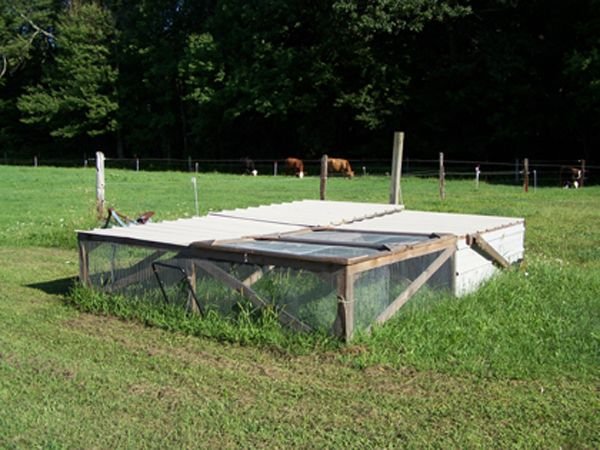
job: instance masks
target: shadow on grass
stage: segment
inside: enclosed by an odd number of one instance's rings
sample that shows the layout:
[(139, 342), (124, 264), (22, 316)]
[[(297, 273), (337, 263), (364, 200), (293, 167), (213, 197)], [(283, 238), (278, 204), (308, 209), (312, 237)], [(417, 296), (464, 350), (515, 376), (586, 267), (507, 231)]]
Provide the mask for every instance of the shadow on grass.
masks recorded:
[(65, 295), (69, 293), (71, 289), (75, 284), (79, 280), (77, 276), (73, 277), (69, 277), (48, 281), (37, 283), (29, 284), (25, 286), (32, 288), (38, 289), (48, 294), (55, 295)]

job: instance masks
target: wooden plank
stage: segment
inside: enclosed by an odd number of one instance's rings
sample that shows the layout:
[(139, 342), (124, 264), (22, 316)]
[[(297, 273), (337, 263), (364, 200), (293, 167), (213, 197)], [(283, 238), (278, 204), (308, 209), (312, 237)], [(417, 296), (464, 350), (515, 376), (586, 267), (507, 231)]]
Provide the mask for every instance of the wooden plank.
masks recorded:
[[(198, 259), (194, 259), (195, 264), (214, 278), (235, 290), (252, 302), (255, 307), (260, 308), (268, 307), (270, 305), (253, 290), (231, 275), (213, 263), (209, 261)], [(312, 331), (311, 327), (285, 311), (279, 311), (279, 320), (284, 324), (297, 331)]]
[(456, 248), (448, 248), (429, 265), (426, 270), (420, 274), (389, 306), (375, 319), (375, 322), (380, 324), (385, 322), (397, 312), (438, 270), (445, 262), (455, 254)]
[(197, 301), (196, 290), (196, 265), (192, 261), (188, 261), (187, 265), (187, 269), (186, 273), (189, 285), (191, 291), (188, 296), (187, 306), (189, 311), (190, 311), (194, 314), (200, 314), (201, 312), (199, 305)]
[(467, 237), (467, 243), (476, 251), (484, 257), (491, 260), (494, 263), (502, 268), (508, 268), (510, 264), (501, 254), (482, 237), (480, 233), (475, 233)]
[(166, 253), (167, 252), (159, 250), (154, 252), (137, 263), (125, 270), (123, 274), (119, 279), (114, 281), (110, 287), (111, 290), (120, 289), (134, 282), (145, 280), (154, 276), (154, 275), (150, 264)]
[(78, 239), (79, 255), (79, 267), (80, 265), (79, 277), (80, 281), (84, 286), (89, 287), (91, 286), (91, 283), (89, 275), (89, 255), (86, 246), (84, 242)]
[(250, 287), (258, 281), (267, 273), (273, 270), (275, 266), (271, 265), (265, 269), (264, 271), (262, 267), (257, 270), (253, 273), (251, 274), (242, 281), (242, 283), (248, 287)]
[(368, 260), (359, 262), (351, 266), (350, 270), (355, 274), (361, 272), (374, 269), (383, 266), (409, 259), (425, 255), (450, 248), (456, 249), (456, 237), (452, 235), (448, 235), (435, 240), (431, 242), (427, 242), (423, 244), (402, 246), (385, 255), (371, 258)]
[(343, 338), (345, 342), (349, 342), (352, 338), (354, 327), (354, 277), (348, 270), (344, 270), (339, 275), (337, 284), (338, 312), (338, 320), (335, 321), (340, 324), (339, 331), (339, 336)]

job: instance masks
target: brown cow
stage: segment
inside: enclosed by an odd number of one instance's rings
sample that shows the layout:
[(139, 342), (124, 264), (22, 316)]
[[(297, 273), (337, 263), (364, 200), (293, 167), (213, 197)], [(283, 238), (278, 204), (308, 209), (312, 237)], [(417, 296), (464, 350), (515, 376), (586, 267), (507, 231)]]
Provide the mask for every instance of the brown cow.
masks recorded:
[(304, 165), (302, 160), (297, 158), (289, 157), (285, 159), (285, 171), (289, 174), (293, 174), (299, 178), (303, 178), (304, 174)]
[(354, 177), (354, 173), (348, 160), (344, 159), (336, 158), (328, 158), (328, 171), (333, 172), (337, 172), (341, 173), (350, 178)]

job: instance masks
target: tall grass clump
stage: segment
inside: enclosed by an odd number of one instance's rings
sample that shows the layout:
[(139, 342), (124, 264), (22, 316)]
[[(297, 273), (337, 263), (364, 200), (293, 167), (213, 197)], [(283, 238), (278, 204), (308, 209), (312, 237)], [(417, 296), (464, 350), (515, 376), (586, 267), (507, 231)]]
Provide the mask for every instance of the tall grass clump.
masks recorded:
[(310, 333), (298, 333), (287, 329), (279, 322), (277, 311), (273, 308), (256, 309), (241, 299), (235, 314), (226, 317), (214, 310), (210, 310), (203, 316), (190, 313), (177, 304), (152, 301), (140, 296), (127, 296), (103, 293), (78, 285), (73, 286), (65, 300), (68, 304), (88, 313), (112, 316), (125, 320), (130, 320), (169, 331), (243, 345), (254, 345), (292, 354), (303, 354), (313, 351), (331, 349), (340, 345), (336, 340), (320, 332)]
[(600, 290), (600, 275), (592, 272), (584, 272), (573, 266), (538, 260), (529, 264), (526, 271), (514, 269), (498, 275), (474, 293), (458, 299), (450, 297), (439, 298), (432, 304), (413, 305), (381, 327), (375, 328), (371, 336), (362, 336), (356, 341), (367, 349), (351, 360), (356, 365), (386, 364), (394, 366), (412, 365), (418, 368), (450, 372), (467, 372), (486, 377), (504, 377), (524, 379), (564, 376), (570, 378), (588, 379), (596, 375), (600, 353), (600, 312), (598, 305)]

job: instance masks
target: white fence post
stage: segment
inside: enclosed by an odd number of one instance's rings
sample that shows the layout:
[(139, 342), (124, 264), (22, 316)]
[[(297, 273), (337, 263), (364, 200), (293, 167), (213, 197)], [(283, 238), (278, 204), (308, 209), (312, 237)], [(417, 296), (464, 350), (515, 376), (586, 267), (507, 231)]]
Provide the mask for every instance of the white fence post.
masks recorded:
[(104, 170), (105, 166), (105, 158), (103, 152), (98, 151), (100, 152), (96, 152), (96, 171), (97, 169), (96, 178), (96, 207), (98, 219), (104, 217), (105, 192), (105, 174)]

